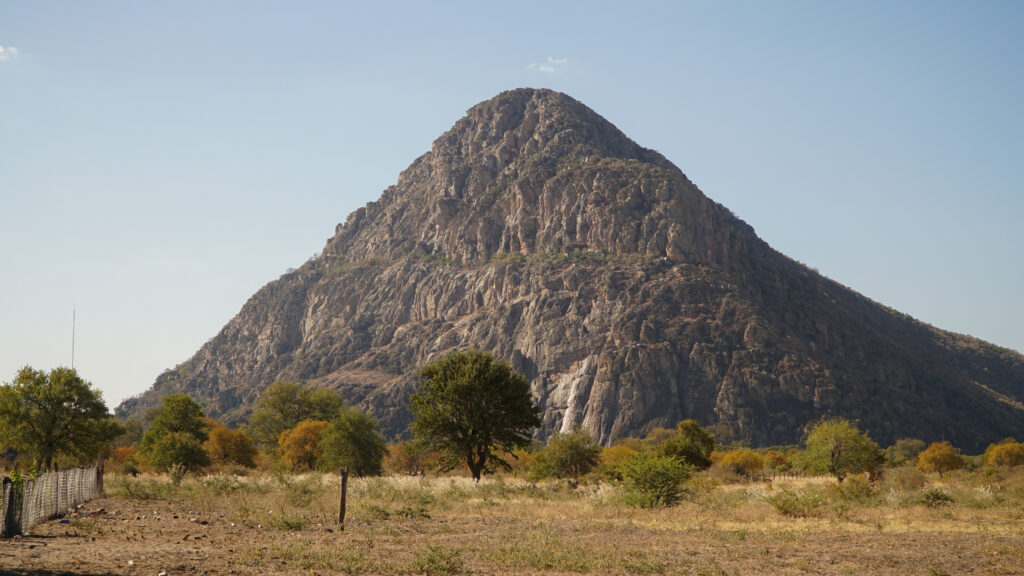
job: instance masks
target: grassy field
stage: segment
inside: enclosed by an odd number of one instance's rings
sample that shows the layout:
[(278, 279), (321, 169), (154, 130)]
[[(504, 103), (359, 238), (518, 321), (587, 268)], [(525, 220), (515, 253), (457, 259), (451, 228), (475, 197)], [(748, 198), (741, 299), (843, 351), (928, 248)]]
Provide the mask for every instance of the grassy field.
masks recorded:
[(107, 497), (89, 503), (75, 513), (36, 528), (32, 535), (0, 545), (0, 572), (12, 574), (252, 574), (835, 574), (1024, 574), (1024, 469), (925, 478), (909, 470), (895, 471), (874, 486), (857, 477), (838, 485), (827, 477), (762, 483), (721, 483), (709, 477), (694, 477), (682, 505), (652, 510), (629, 505), (621, 488), (607, 483), (584, 484), (574, 488), (562, 483), (531, 483), (513, 478), (487, 478), (478, 485), (463, 477), (388, 477), (350, 480), (346, 525), (338, 527), (339, 478), (325, 474), (186, 477), (178, 486), (162, 475), (106, 476)]

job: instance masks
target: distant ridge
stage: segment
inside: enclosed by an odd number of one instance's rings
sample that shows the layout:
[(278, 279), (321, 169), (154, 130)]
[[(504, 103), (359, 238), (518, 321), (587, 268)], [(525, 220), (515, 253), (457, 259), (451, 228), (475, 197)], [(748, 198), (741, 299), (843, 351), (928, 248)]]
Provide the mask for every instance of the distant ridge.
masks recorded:
[(972, 338), (941, 331), (869, 300), (774, 251), (730, 211), (709, 199), (664, 157), (633, 142), (602, 117), (569, 96), (547, 90), (518, 89), (476, 105), (399, 176), (397, 183), (339, 225), (320, 256), (264, 286), (197, 355), (160, 376), (150, 390), (118, 407), (120, 416), (138, 415), (166, 394), (183, 391), (204, 402), (208, 415), (231, 422), (243, 420), (263, 389), (280, 378), (341, 390), (346, 400), (373, 411), (390, 437), (405, 435), (410, 418), (405, 403), (415, 384), (417, 368), (440, 353), (471, 346), (492, 351), (530, 378), (545, 421), (541, 436), (582, 426), (604, 443), (691, 417), (727, 436), (759, 445), (798, 443), (805, 425), (821, 417), (839, 415), (858, 420), (883, 445), (902, 437), (949, 441), (972, 453), (1007, 436), (1024, 437), (1024, 356)]

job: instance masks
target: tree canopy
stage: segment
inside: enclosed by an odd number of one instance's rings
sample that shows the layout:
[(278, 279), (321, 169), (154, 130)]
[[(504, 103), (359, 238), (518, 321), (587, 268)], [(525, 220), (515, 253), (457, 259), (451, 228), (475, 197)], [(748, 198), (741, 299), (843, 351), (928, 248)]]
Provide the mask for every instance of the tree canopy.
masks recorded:
[(877, 444), (851, 422), (841, 417), (819, 421), (808, 430), (805, 441), (806, 450), (799, 456), (799, 463), (805, 471), (817, 473), (827, 473), (834, 476), (841, 483), (846, 475), (872, 471), (884, 461), (884, 457)]
[(209, 435), (205, 447), (212, 461), (219, 463), (233, 463), (249, 468), (255, 467), (255, 459), (257, 452), (252, 438), (240, 430), (230, 429), (222, 424), (218, 423), (210, 428)]
[(710, 467), (712, 462), (710, 457), (715, 447), (715, 437), (703, 429), (695, 420), (687, 419), (678, 423), (675, 435), (670, 437), (660, 445), (659, 450), (661, 454), (679, 459), (681, 462), (697, 469), (706, 469)]
[(965, 462), (957, 449), (948, 441), (935, 442), (919, 453), (916, 469), (921, 472), (937, 472), (941, 476), (948, 472), (958, 470), (964, 467)]
[(412, 425), (413, 436), (420, 446), (438, 450), (443, 468), (450, 469), (464, 463), (476, 481), (482, 474), (498, 467), (509, 469), (509, 464), (496, 453), (500, 450), (507, 453), (530, 444), (532, 431), (541, 424), (539, 408), (534, 405), (528, 381), (504, 362), (496, 360), (490, 353), (474, 350), (452, 352), (427, 364), (420, 372), (421, 391), (411, 396), (410, 407), (415, 419)]
[(588, 432), (581, 429), (576, 429), (571, 432), (556, 434), (550, 438), (546, 447), (536, 455), (537, 460), (532, 475), (536, 478), (578, 478), (589, 473), (596, 468), (600, 460), (602, 449), (601, 445), (594, 443)]
[(140, 451), (149, 463), (160, 468), (168, 468), (173, 465), (181, 465), (191, 470), (205, 466), (210, 463), (209, 457), (203, 446), (208, 437), (207, 425), (203, 418), (202, 408), (190, 396), (183, 394), (172, 394), (163, 398), (162, 404), (142, 438), (140, 445)]
[(271, 385), (261, 394), (261, 398), (249, 419), (246, 430), (261, 448), (276, 447), (282, 433), (293, 428), (305, 420), (314, 420), (329, 421), (334, 419), (343, 405), (341, 397), (334, 390), (324, 389), (314, 390), (293, 382), (279, 381)]
[(99, 391), (93, 389), (90, 383), (82, 379), (74, 369), (60, 368), (47, 372), (25, 367), (19, 371), (13, 382), (0, 386), (0, 442), (5, 448), (12, 448), (30, 457), (38, 468), (50, 470), (59, 458), (81, 464), (95, 459), (105, 444), (120, 434), (122, 430), (111, 417)]
[(301, 422), (294, 427), (282, 433), (278, 442), (281, 460), (289, 465), (293, 471), (303, 471), (315, 469), (322, 455), (323, 451), (320, 444), (323, 434), (329, 423), (325, 421), (308, 419)]
[(371, 416), (355, 408), (343, 407), (337, 417), (330, 421), (320, 441), (320, 445), (323, 452), (321, 458), (321, 467), (335, 469), (348, 466), (356, 476), (371, 476), (380, 475), (383, 470), (383, 458), (388, 451), (384, 437), (380, 433), (376, 420)]

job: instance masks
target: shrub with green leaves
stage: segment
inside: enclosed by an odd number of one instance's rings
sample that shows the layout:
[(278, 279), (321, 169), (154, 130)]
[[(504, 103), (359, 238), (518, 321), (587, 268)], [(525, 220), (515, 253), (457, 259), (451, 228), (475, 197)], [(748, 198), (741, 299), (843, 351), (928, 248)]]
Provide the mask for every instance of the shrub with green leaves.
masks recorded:
[(577, 429), (572, 432), (556, 434), (549, 441), (547, 446), (536, 454), (536, 462), (530, 476), (535, 479), (546, 478), (578, 478), (593, 471), (598, 465), (602, 451), (602, 447), (594, 442), (586, 431)]
[(684, 484), (694, 471), (692, 467), (671, 456), (638, 453), (620, 466), (622, 476), (631, 492), (638, 497), (637, 503), (646, 507), (672, 506), (679, 502), (685, 492)]
[(820, 491), (812, 491), (796, 492), (784, 489), (768, 497), (764, 500), (777, 511), (785, 516), (804, 518), (818, 515), (821, 507), (824, 502), (824, 498)]
[(678, 422), (676, 434), (661, 443), (658, 449), (659, 454), (676, 458), (681, 462), (696, 469), (707, 469), (712, 465), (711, 454), (716, 446), (714, 436), (705, 430), (694, 420), (689, 419)]

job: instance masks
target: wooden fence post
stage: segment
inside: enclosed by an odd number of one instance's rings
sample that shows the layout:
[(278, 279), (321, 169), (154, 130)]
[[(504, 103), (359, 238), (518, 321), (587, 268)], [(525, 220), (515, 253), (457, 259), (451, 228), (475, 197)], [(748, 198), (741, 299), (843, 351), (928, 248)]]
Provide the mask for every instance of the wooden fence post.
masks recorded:
[(340, 529), (344, 531), (344, 523), (346, 510), (347, 487), (349, 471), (348, 467), (341, 469), (340, 507), (339, 518)]

